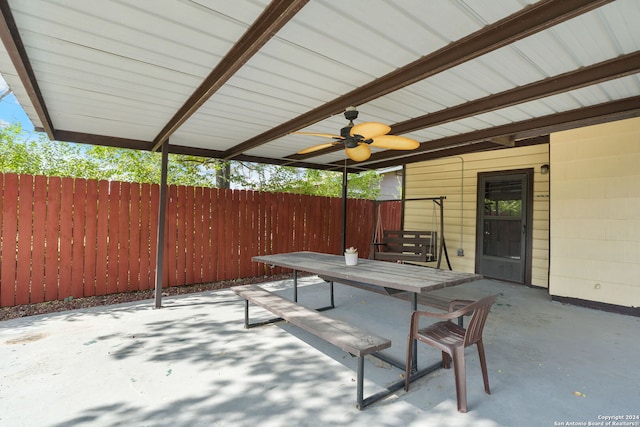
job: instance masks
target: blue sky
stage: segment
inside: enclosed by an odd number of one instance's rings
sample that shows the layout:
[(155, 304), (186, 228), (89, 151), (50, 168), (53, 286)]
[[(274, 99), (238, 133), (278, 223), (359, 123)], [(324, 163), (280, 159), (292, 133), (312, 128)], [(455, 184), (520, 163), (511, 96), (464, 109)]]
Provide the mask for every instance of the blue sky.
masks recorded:
[[(5, 97), (0, 101), (0, 126), (4, 126), (8, 124), (12, 124), (16, 122), (20, 122), (24, 131), (29, 132), (33, 132), (34, 128), (33, 125), (13, 94), (13, 92)], [(3, 93), (7, 86), (7, 85), (0, 75), (0, 93)]]

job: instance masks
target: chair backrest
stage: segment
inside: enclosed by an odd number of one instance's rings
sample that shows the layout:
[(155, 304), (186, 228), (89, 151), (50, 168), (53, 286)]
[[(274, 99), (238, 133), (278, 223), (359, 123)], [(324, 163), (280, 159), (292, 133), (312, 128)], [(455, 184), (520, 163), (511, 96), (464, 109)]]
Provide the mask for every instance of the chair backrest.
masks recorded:
[(483, 329), (489, 312), (498, 295), (490, 295), (479, 300), (465, 307), (465, 311), (474, 311), (468, 323), (466, 330), (464, 341), (464, 345), (465, 347), (473, 344), (479, 341), (482, 337)]

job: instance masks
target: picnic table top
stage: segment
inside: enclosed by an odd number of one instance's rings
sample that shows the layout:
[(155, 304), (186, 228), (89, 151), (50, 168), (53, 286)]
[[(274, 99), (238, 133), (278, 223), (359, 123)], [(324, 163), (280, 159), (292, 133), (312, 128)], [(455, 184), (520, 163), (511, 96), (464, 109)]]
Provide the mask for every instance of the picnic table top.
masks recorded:
[(434, 290), (482, 279), (482, 275), (471, 273), (466, 273), (407, 264), (403, 264), (359, 258), (356, 266), (346, 266), (344, 256), (304, 251), (269, 255), (253, 256), (253, 261), (310, 273), (331, 278), (339, 283), (340, 279), (418, 293), (424, 293)]

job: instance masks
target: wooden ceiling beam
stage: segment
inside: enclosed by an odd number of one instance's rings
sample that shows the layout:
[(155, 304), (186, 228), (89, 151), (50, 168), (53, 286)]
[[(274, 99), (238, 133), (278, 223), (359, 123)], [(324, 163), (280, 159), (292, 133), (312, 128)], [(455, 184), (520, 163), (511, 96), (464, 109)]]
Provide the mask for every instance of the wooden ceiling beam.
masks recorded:
[(86, 144), (106, 146), (147, 151), (151, 150), (152, 146), (150, 141), (146, 141), (126, 138), (122, 138), (110, 136), (85, 133), (72, 131), (60, 130), (53, 130), (53, 136), (49, 136), (51, 140), (62, 141)]
[[(576, 70), (528, 84), (449, 108), (391, 125), (391, 134), (403, 134), (496, 110), (588, 86), (640, 72), (640, 52), (635, 52)], [(340, 150), (342, 146), (336, 146), (303, 155), (293, 155), (288, 158), (299, 160), (303, 160), (317, 156), (327, 154)], [(509, 143), (514, 142), (499, 138), (496, 143)]]
[(174, 115), (154, 139), (153, 151), (156, 150), (217, 91), (295, 15), (310, 0), (273, 0), (245, 33)]
[(233, 147), (225, 151), (225, 158), (230, 159), (244, 152), (342, 112), (346, 107), (365, 103), (395, 91), (509, 44), (609, 3), (612, 0), (544, 0), (528, 6), (517, 12), (415, 61), (316, 108)]
[[(437, 152), (447, 149), (468, 144), (488, 141), (494, 138), (512, 135), (517, 139), (529, 138), (551, 134), (555, 132), (640, 116), (640, 95), (632, 98), (627, 98), (527, 120), (425, 142), (416, 150), (409, 152), (402, 152), (389, 150), (373, 154), (367, 161), (360, 165), (371, 169), (377, 169), (429, 160), (433, 158), (433, 152)], [(355, 162), (348, 160), (347, 165), (352, 167)], [(343, 162), (333, 162), (337, 166)], [(487, 142), (497, 147), (494, 142)], [(519, 146), (517, 140), (515, 146)]]
[(54, 128), (47, 108), (32, 67), (25, 49), (10, 7), (7, 1), (4, 0), (0, 2), (0, 39), (4, 45), (32, 104), (43, 126), (43, 131), (47, 134), (50, 139), (53, 139)]
[[(456, 106), (391, 125), (391, 134), (403, 134), (488, 112), (569, 91), (617, 78), (640, 72), (640, 52), (635, 52), (579, 69), (495, 94)], [(326, 149), (302, 155), (295, 154), (288, 158), (299, 160), (304, 160), (316, 156), (328, 154), (340, 150), (342, 146), (334, 146)], [(510, 145), (514, 142), (503, 138), (493, 142)]]
[(403, 134), (457, 120), (554, 95), (564, 92), (577, 89), (640, 72), (640, 52), (635, 52), (559, 75), (548, 78), (472, 101), (391, 125), (391, 134)]

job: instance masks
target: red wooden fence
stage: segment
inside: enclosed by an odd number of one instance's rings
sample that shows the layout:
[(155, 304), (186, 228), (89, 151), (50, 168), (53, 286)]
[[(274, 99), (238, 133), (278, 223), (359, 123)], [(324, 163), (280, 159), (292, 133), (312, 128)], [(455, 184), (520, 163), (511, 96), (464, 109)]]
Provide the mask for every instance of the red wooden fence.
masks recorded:
[[(158, 185), (10, 174), (0, 174), (1, 207), (0, 212), (0, 307), (62, 299), (150, 289), (155, 286), (157, 223), (159, 189)], [(342, 199), (301, 195), (179, 186), (169, 186), (168, 193), (164, 279), (169, 286), (175, 286), (275, 274), (283, 270), (251, 262), (254, 255), (306, 250), (338, 254), (341, 246)], [(346, 245), (359, 248), (361, 258), (368, 255), (374, 227), (374, 202), (368, 200), (348, 199)], [(387, 228), (399, 228), (400, 202), (382, 204), (385, 223), (398, 221)]]

